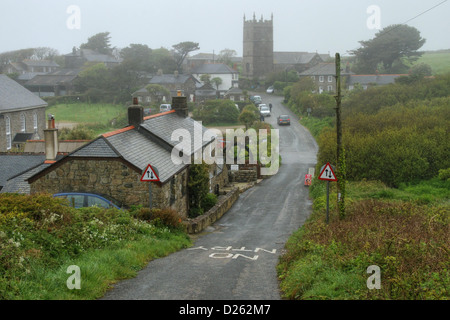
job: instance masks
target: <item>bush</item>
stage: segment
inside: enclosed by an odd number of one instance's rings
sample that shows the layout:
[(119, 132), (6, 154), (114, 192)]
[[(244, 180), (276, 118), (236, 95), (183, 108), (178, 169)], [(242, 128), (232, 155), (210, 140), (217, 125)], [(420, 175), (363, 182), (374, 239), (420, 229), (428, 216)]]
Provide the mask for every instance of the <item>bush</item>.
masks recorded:
[(450, 180), (450, 168), (446, 168), (448, 169), (440, 169), (438, 173), (438, 175), (439, 179), (444, 180)]
[(136, 218), (142, 220), (150, 222), (157, 226), (164, 226), (177, 229), (181, 227), (181, 218), (178, 212), (170, 208), (161, 209), (155, 208), (149, 209), (151, 208), (140, 208), (135, 215)]
[(208, 193), (202, 201), (201, 205), (204, 212), (206, 212), (216, 205), (217, 201), (217, 197), (216, 195), (212, 193)]

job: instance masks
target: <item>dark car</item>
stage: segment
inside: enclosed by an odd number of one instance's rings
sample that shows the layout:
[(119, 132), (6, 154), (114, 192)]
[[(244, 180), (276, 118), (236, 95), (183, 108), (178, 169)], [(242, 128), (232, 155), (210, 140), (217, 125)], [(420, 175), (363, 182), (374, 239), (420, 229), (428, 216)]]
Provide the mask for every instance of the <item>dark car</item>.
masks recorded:
[(290, 116), (288, 115), (280, 115), (277, 119), (278, 125), (284, 125), (282, 124), (290, 125)]
[(70, 192), (65, 193), (59, 193), (52, 195), (55, 197), (63, 198), (67, 199), (70, 205), (75, 208), (88, 207), (95, 206), (105, 208), (111, 208), (122, 209), (122, 204), (115, 200), (107, 196), (90, 193)]

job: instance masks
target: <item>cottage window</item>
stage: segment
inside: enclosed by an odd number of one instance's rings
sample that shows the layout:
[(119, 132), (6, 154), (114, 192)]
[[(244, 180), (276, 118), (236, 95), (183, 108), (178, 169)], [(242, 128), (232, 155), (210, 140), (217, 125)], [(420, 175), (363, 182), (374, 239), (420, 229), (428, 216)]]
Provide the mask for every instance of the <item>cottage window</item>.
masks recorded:
[(23, 113), (20, 115), (21, 127), (21, 132), (25, 132), (26, 130), (26, 119), (24, 114)]
[(7, 115), (5, 118), (6, 128), (6, 146), (7, 150), (10, 150), (11, 148), (11, 128), (10, 119)]
[(324, 76), (319, 76), (319, 82), (324, 82)]
[(38, 126), (38, 117), (36, 111), (33, 115), (33, 124), (34, 132), (37, 132)]
[(328, 82), (332, 82), (333, 81), (333, 77), (332, 76), (328, 76)]
[(319, 88), (319, 93), (320, 95), (323, 91), (323, 87), (321, 85)]
[(333, 87), (331, 85), (327, 86), (328, 93), (329, 92), (333, 91)]

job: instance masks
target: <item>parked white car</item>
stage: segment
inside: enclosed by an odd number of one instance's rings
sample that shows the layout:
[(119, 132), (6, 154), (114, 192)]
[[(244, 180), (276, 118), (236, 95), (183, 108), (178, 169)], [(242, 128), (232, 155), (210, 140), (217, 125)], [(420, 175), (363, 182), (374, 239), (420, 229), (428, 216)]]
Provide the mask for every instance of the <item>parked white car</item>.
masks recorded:
[(261, 115), (263, 115), (265, 117), (271, 116), (270, 108), (266, 105), (265, 104), (261, 104), (259, 107)]
[(172, 110), (171, 109), (171, 105), (169, 104), (161, 104), (160, 107), (160, 112), (164, 112)]

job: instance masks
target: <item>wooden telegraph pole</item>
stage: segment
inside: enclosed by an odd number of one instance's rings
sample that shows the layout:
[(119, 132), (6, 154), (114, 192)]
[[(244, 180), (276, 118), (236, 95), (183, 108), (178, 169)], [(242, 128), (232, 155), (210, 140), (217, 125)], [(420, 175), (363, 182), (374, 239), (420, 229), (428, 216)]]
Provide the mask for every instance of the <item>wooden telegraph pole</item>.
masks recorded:
[(336, 83), (337, 95), (335, 96), (336, 102), (336, 118), (337, 140), (337, 169), (338, 181), (337, 183), (338, 203), (339, 214), (342, 218), (345, 214), (345, 207), (344, 203), (345, 193), (345, 181), (344, 176), (345, 166), (343, 162), (342, 145), (342, 137), (341, 114), (341, 71), (340, 54), (336, 52), (335, 56), (336, 74)]

